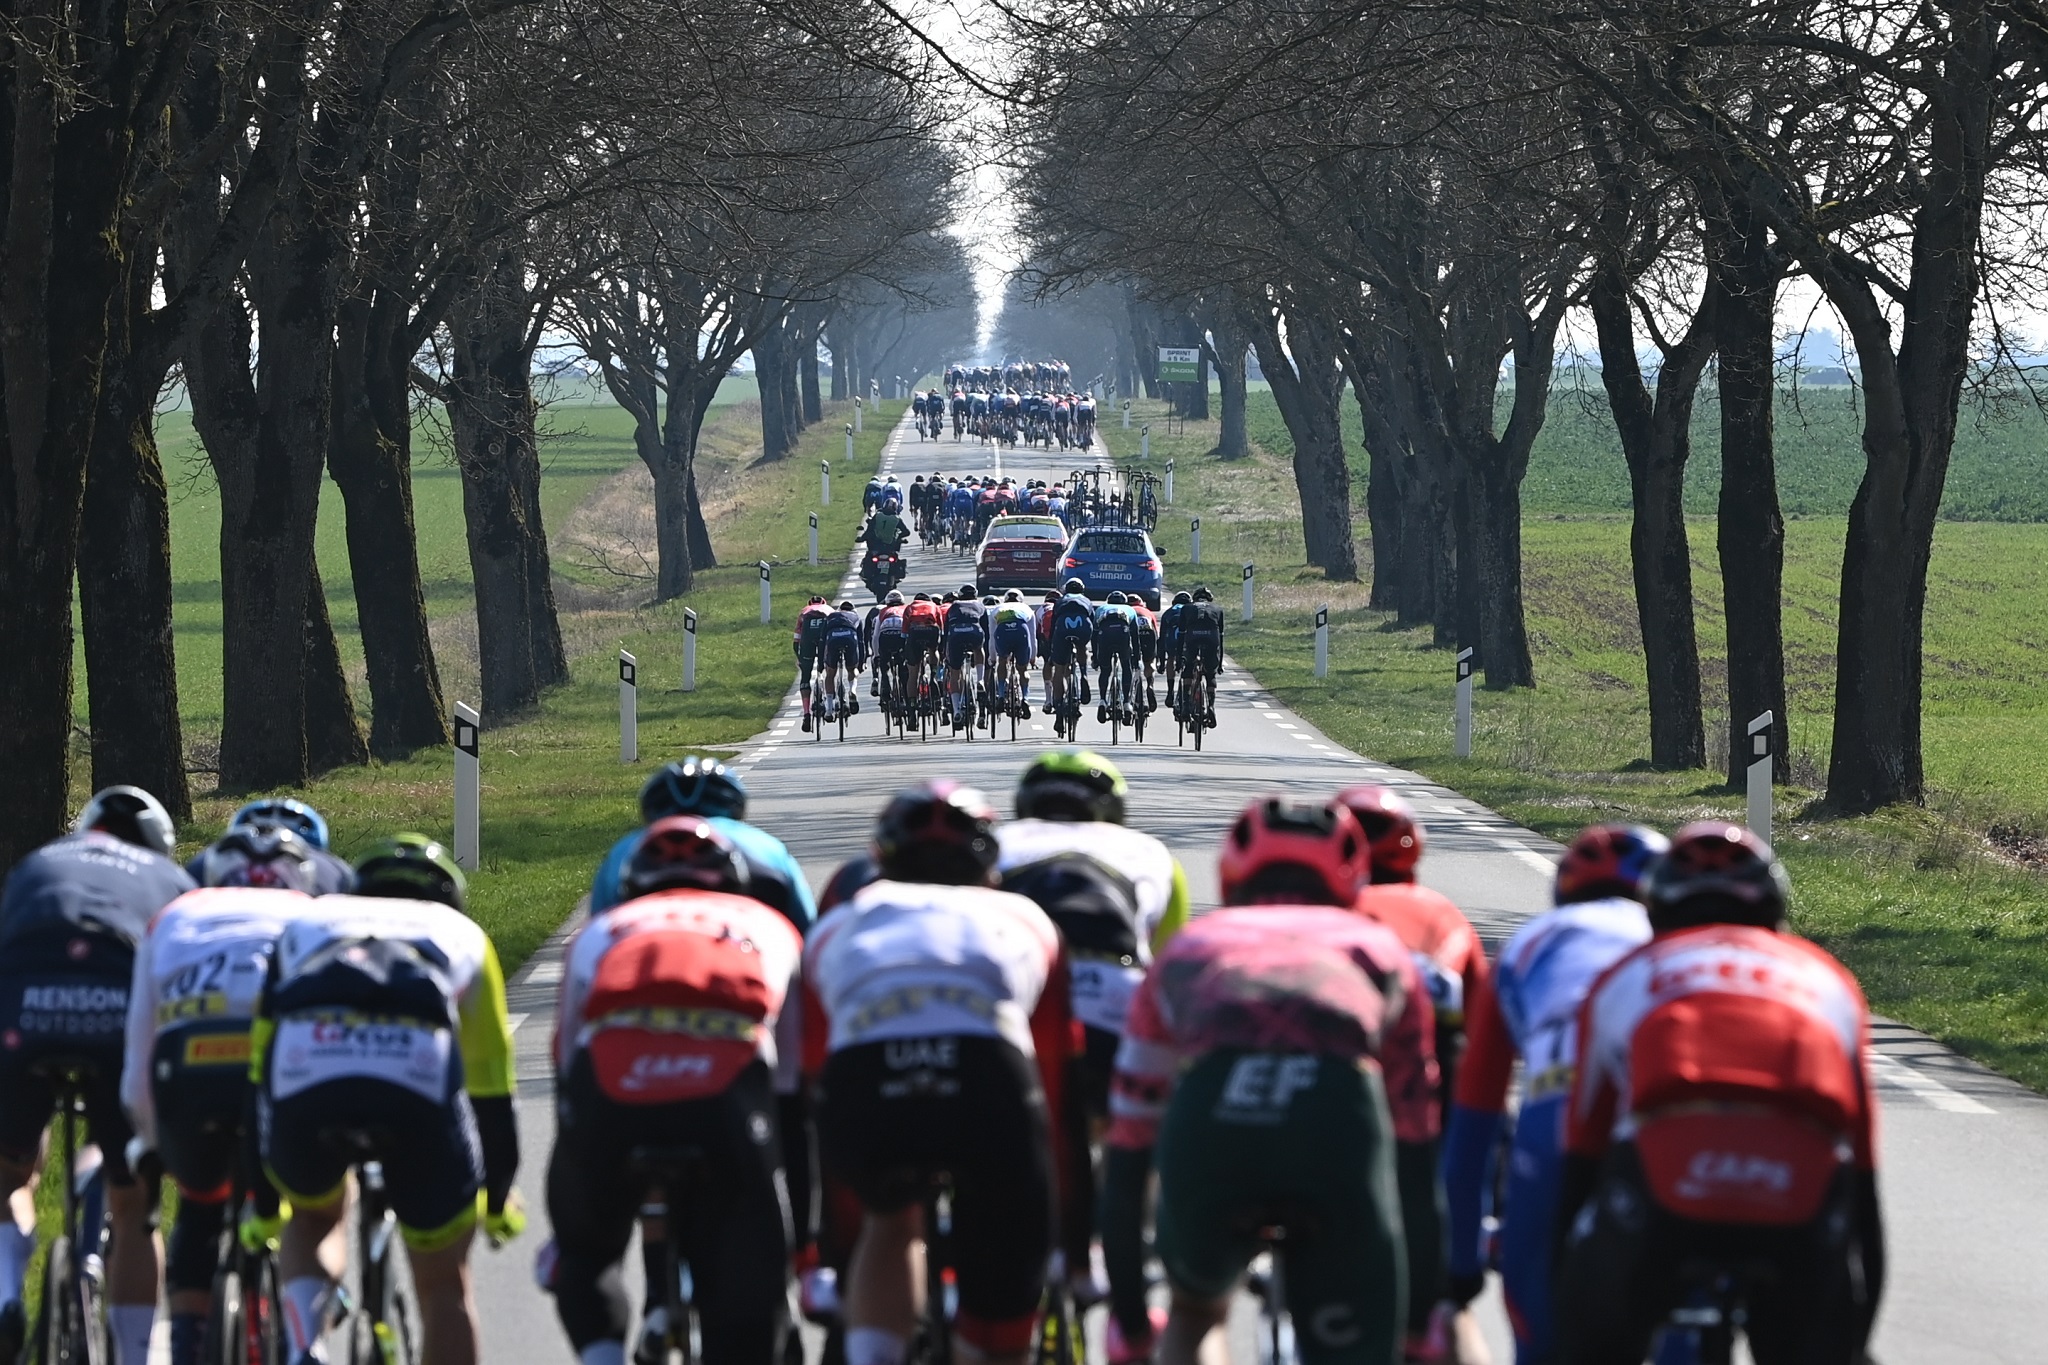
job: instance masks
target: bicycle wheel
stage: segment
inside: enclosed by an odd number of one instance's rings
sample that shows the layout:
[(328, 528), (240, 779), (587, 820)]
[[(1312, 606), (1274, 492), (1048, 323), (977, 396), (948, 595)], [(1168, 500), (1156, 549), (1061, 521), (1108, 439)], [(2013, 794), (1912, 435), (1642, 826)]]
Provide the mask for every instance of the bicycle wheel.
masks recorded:
[(82, 1305), (76, 1284), (71, 1238), (61, 1234), (51, 1245), (45, 1262), (38, 1320), (31, 1334), (27, 1356), (38, 1365), (88, 1365), (84, 1339)]
[(203, 1358), (213, 1365), (258, 1365), (250, 1359), (250, 1327), (241, 1274), (232, 1261), (217, 1272), (214, 1281)]

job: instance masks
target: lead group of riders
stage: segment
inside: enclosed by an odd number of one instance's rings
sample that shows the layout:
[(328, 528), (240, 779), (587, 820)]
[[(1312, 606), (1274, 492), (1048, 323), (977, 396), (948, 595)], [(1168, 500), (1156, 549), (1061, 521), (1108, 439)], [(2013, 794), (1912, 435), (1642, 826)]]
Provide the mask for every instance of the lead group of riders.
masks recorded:
[[(690, 1149), (694, 1165), (658, 1191), (668, 1216), (642, 1235), (688, 1261), (708, 1365), (780, 1361), (793, 1279), (806, 1311), (833, 1318), (846, 1365), (899, 1365), (924, 1312), (917, 1248), (935, 1180), (950, 1188), (955, 1347), (962, 1362), (1023, 1362), (1051, 1274), (1095, 1296), (1094, 1243), (1107, 1269), (1110, 1362), (1210, 1360), (1248, 1263), (1274, 1237), (1303, 1361), (1382, 1365), (1459, 1350), (1488, 1267), (1502, 1271), (1521, 1362), (1641, 1362), (1676, 1309), (1731, 1275), (1757, 1362), (1859, 1362), (1884, 1278), (1866, 1006), (1847, 970), (1785, 929), (1790, 884), (1768, 847), (1740, 827), (1707, 821), (1665, 838), (1643, 827), (1595, 826), (1574, 840), (1556, 870), (1556, 908), (1522, 925), (1490, 967), (1458, 907), (1415, 882), (1425, 832), (1391, 789), (1357, 786), (1327, 800), (1256, 799), (1229, 825), (1217, 861), (1224, 908), (1190, 919), (1185, 875), (1161, 843), (1127, 826), (1128, 785), (1098, 754), (1049, 751), (1023, 774), (1007, 825), (978, 791), (922, 782), (887, 802), (868, 853), (841, 868), (816, 906), (788, 849), (748, 823), (740, 780), (708, 759), (668, 764), (642, 790), (643, 821), (607, 854), (567, 956), (554, 1037), (557, 1136), (546, 1179), (553, 1236), (537, 1266), (581, 1365), (623, 1365), (629, 1316), (618, 1268), (650, 1187), (647, 1153)], [(477, 1350), (466, 1254), (477, 1222), (496, 1243), (519, 1232), (511, 1036), (499, 963), (446, 853), (417, 835), (384, 841), (352, 869), (327, 855), (325, 821), (298, 801), (255, 802), (186, 870), (171, 862), (172, 822), (148, 794), (119, 787), (97, 795), (68, 834), (12, 868), (0, 905), (0, 1159), (17, 1191), (31, 1178), (58, 1071), (76, 1077), (109, 1187), (111, 1328), (120, 1365), (145, 1362), (159, 1284), (148, 1192), (166, 1169), (183, 1195), (166, 1265), (175, 1365), (201, 1358), (206, 1291), (235, 1193), (245, 1241), (277, 1240), (293, 1359), (316, 1359), (334, 1289), (319, 1246), (342, 1212), (350, 1160), (377, 1155), (412, 1257), (427, 1365), (470, 1365)], [(20, 1197), (0, 1231), (0, 1327), (19, 1338), (32, 1217)], [(1148, 1208), (1171, 1309), (1153, 1307), (1146, 1273)], [(1509, 1075), (1520, 1059), (1522, 1102), (1504, 1143)], [(1689, 1340), (1672, 1330), (1659, 1358), (1685, 1358)]]
[(1063, 361), (1009, 363), (1002, 367), (949, 365), (945, 374), (946, 391), (935, 389), (914, 394), (911, 408), (920, 439), (938, 440), (949, 415), (956, 440), (972, 434), (985, 443), (1015, 444), (1018, 440), (1063, 449), (1073, 446), (1085, 449), (1092, 444), (1096, 415), (1093, 392), (1073, 392), (1070, 371)]

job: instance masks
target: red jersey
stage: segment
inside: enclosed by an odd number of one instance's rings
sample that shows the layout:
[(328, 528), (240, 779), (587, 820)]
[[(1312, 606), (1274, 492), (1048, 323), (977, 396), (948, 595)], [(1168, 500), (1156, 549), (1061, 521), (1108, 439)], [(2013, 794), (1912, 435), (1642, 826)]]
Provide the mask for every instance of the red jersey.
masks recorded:
[(928, 600), (920, 601), (914, 600), (905, 605), (903, 618), (906, 626), (912, 630), (928, 627), (935, 630), (939, 629), (942, 623), (941, 609), (936, 604)]
[(1842, 1161), (1875, 1170), (1875, 1102), (1867, 1069), (1868, 1011), (1855, 978), (1825, 951), (1802, 939), (1751, 926), (1712, 924), (1659, 935), (1616, 963), (1595, 984), (1580, 1012), (1578, 1057), (1567, 1121), (1567, 1150), (1597, 1157), (1615, 1140), (1635, 1142), (1654, 1193), (1672, 1211), (1708, 1221), (1789, 1224), (1811, 1219)]
[(1389, 928), (1418, 959), (1417, 964), (1431, 993), (1439, 1023), (1461, 1027), (1467, 1011), (1487, 988), (1489, 969), (1484, 951), (1474, 927), (1456, 904), (1442, 894), (1416, 883), (1384, 883), (1365, 886), (1358, 894), (1354, 910)]

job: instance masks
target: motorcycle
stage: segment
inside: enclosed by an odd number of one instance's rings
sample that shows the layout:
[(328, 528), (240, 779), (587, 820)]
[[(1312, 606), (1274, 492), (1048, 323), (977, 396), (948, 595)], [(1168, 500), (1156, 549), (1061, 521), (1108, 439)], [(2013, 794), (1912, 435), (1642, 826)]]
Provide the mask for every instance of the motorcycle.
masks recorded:
[(864, 560), (861, 574), (863, 583), (878, 602), (907, 576), (907, 567), (898, 554), (878, 551), (867, 555)]

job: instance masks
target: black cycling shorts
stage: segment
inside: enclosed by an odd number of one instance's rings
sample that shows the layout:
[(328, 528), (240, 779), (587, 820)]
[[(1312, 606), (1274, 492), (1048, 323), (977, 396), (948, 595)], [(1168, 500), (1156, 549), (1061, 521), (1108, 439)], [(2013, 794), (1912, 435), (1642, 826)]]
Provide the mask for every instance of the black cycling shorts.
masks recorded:
[(832, 1054), (822, 1074), (817, 1124), (822, 1164), (832, 1177), (853, 1190), (868, 1210), (889, 1214), (919, 1201), (941, 1174), (950, 1176), (953, 1194), (950, 1258), (958, 1280), (962, 1337), (989, 1342), (989, 1350), (1023, 1349), (1042, 1293), (1055, 1224), (1054, 1162), (1046, 1103), (1034, 1062), (1008, 1043), (989, 1036), (944, 1036), (856, 1044)]
[(1048, 658), (1054, 664), (1073, 662), (1084, 668), (1087, 666), (1090, 637), (1088, 633), (1055, 628), (1052, 634)]
[(1221, 640), (1191, 636), (1185, 639), (1182, 650), (1182, 669), (1198, 664), (1206, 674), (1213, 675), (1220, 669), (1221, 651)]
[(7, 973), (0, 976), (0, 1156), (21, 1165), (33, 1161), (56, 1108), (56, 1085), (44, 1069), (76, 1064), (83, 1069), (81, 1089), (90, 1140), (101, 1146), (109, 1180), (122, 1186), (133, 1182), (124, 1151), (133, 1131), (119, 1098), (127, 1004), (134, 955), (125, 943), (100, 934), (52, 934), (46, 942), (11, 944)]
[(185, 1198), (213, 1202), (229, 1198), (243, 1151), (242, 1135), (252, 1098), (248, 1072), (248, 1020), (223, 1023), (196, 1022), (169, 1029), (158, 1036), (153, 1049), (151, 1080), (159, 1159)]
[(909, 646), (914, 655), (921, 657), (928, 652), (939, 647), (942, 634), (937, 626), (913, 626), (908, 631)]
[(1136, 659), (1131, 634), (1098, 633), (1095, 640), (1095, 650), (1098, 666), (1106, 667), (1112, 659)]
[(877, 635), (875, 661), (877, 669), (888, 669), (898, 665), (904, 661), (907, 651), (907, 640), (905, 634), (899, 631), (894, 633), (885, 632)]
[(1138, 661), (1149, 666), (1158, 656), (1158, 638), (1154, 632), (1140, 629), (1135, 638)]
[(622, 1105), (603, 1094), (586, 1053), (575, 1059), (558, 1095), (556, 1139), (547, 1174), (547, 1204), (560, 1257), (554, 1287), (563, 1321), (578, 1352), (594, 1340), (623, 1338), (626, 1327), (624, 1298), (604, 1292), (624, 1254), (651, 1181), (634, 1163), (635, 1148), (688, 1148), (700, 1153), (701, 1167), (682, 1188), (666, 1190), (668, 1236), (691, 1268), (705, 1360), (777, 1360), (786, 1318), (784, 1292), (790, 1212), (782, 1189), (776, 1103), (767, 1064), (752, 1062), (722, 1093), (701, 1099), (654, 1105)]
[(839, 668), (858, 669), (860, 660), (860, 642), (856, 639), (831, 639), (827, 641), (824, 653), (826, 669)]
[(945, 657), (948, 667), (955, 668), (962, 666), (971, 654), (986, 654), (986, 636), (978, 630), (970, 632), (948, 632), (945, 644)]

